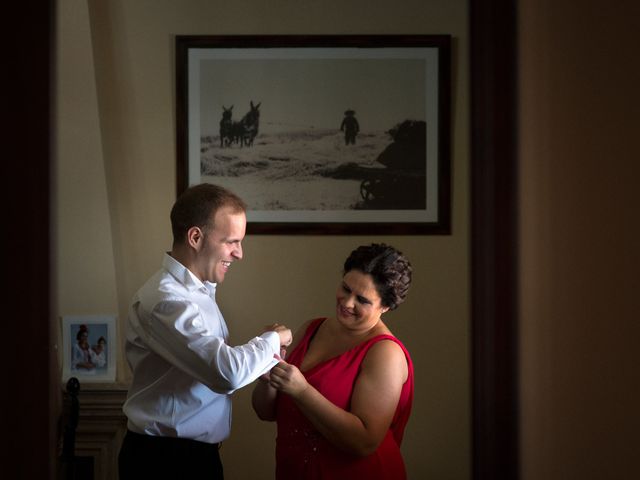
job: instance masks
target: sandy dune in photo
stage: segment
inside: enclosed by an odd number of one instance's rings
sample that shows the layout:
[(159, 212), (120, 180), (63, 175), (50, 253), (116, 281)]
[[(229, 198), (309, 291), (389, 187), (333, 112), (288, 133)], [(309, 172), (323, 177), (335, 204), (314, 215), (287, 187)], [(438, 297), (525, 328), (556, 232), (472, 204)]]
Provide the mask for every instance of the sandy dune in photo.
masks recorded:
[(354, 166), (385, 169), (376, 160), (378, 156), (392, 140), (387, 132), (380, 132), (358, 135), (356, 145), (344, 145), (344, 136), (340, 131), (311, 129), (302, 131), (258, 135), (252, 147), (241, 147), (237, 144), (221, 148), (218, 136), (203, 137), (201, 143), (201, 180), (224, 185), (240, 195), (252, 210), (347, 210), (361, 207), (360, 179), (338, 174), (342, 169)]

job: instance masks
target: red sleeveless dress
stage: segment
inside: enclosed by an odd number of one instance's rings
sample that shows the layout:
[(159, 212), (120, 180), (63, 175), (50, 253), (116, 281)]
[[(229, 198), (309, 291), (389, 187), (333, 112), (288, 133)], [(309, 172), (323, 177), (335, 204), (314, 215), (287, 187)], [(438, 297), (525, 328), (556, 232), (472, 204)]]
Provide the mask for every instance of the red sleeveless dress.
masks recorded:
[[(400, 449), (403, 433), (411, 411), (414, 388), (413, 366), (408, 352), (399, 340), (389, 335), (379, 335), (364, 342), (342, 354), (319, 364), (303, 373), (308, 382), (334, 404), (349, 411), (352, 391), (363, 360), (369, 348), (380, 340), (392, 340), (404, 350), (408, 366), (408, 378), (403, 387), (391, 426), (377, 450), (364, 458), (343, 452), (325, 440), (300, 411), (289, 395), (278, 394), (276, 405), (277, 434), (276, 445), (276, 480), (377, 480), (406, 480), (406, 472)], [(314, 334), (325, 319), (320, 318), (312, 321), (299, 345), (285, 359), (299, 368)]]

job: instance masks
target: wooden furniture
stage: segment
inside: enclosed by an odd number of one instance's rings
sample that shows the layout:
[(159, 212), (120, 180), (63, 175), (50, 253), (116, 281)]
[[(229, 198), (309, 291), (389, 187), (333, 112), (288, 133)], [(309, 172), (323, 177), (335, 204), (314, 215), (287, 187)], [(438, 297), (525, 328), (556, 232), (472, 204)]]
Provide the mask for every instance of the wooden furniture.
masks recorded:
[[(75, 444), (72, 451), (70, 446), (63, 445), (63, 453), (61, 457), (63, 466), (74, 465), (73, 471), (75, 476), (62, 478), (73, 478), (77, 480), (117, 480), (117, 459), (120, 446), (126, 430), (126, 418), (121, 408), (126, 398), (127, 387), (115, 384), (104, 385), (83, 383), (80, 387), (77, 397), (78, 413), (75, 431)], [(70, 392), (64, 391), (65, 409), (69, 403), (73, 412), (73, 397)], [(67, 434), (65, 426), (65, 438)]]

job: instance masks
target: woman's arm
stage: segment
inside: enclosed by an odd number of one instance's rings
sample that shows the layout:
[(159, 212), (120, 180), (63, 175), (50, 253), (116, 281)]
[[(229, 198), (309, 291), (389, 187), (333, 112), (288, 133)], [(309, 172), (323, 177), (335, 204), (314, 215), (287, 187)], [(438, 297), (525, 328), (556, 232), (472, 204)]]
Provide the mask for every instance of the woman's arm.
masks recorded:
[(96, 367), (91, 362), (88, 354), (85, 355), (84, 351), (76, 344), (74, 344), (72, 350), (72, 357), (71, 368), (76, 369), (80, 368), (90, 370)]
[(364, 456), (370, 454), (379, 446), (391, 424), (400, 396), (402, 387), (408, 376), (408, 368), (404, 353), (399, 345), (392, 341), (380, 341), (371, 347), (362, 363), (361, 370), (354, 387), (350, 411), (343, 410), (325, 398), (321, 393), (308, 383), (303, 375), (296, 367), (285, 362), (281, 362), (271, 370), (270, 383), (274, 388), (291, 396), (303, 413), (326, 439), (340, 449), (352, 454)]
[[(278, 391), (274, 387), (270, 385), (270, 374), (266, 374), (260, 377), (252, 393), (252, 406), (257, 415), (261, 420), (268, 421), (275, 421), (276, 417), (275, 407), (275, 403)], [(293, 342), (289, 349), (293, 350), (298, 345), (311, 321), (308, 321), (295, 333)], [(286, 354), (286, 350), (282, 350), (280, 355), (283, 360)]]
[(264, 421), (275, 421), (276, 418), (275, 403), (278, 391), (269, 384), (269, 380), (263, 377), (258, 378), (260, 379), (256, 384), (252, 393), (252, 406), (258, 417)]

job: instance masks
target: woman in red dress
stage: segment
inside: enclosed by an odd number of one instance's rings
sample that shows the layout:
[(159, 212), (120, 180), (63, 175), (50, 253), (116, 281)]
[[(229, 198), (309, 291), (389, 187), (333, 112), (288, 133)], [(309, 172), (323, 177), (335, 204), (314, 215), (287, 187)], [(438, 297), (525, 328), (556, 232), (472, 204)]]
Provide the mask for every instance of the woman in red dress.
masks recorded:
[(382, 315), (405, 300), (411, 280), (412, 266), (399, 251), (382, 243), (359, 247), (350, 254), (344, 265), (343, 277), (337, 291), (335, 317), (313, 319), (304, 325), (296, 337), (290, 354), (257, 383), (252, 399), (254, 409), (262, 420), (277, 421), (276, 460), (276, 478), (280, 480), (341, 479), (356, 480), (360, 478), (387, 480), (406, 479), (406, 473), (399, 446), (409, 417), (413, 398), (413, 367), (408, 351), (383, 322)]

